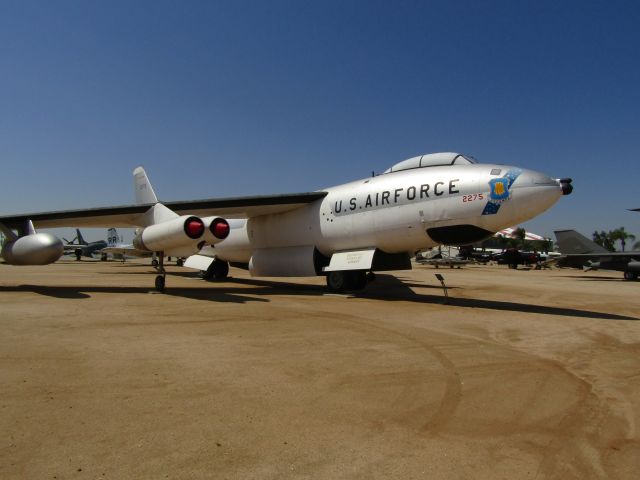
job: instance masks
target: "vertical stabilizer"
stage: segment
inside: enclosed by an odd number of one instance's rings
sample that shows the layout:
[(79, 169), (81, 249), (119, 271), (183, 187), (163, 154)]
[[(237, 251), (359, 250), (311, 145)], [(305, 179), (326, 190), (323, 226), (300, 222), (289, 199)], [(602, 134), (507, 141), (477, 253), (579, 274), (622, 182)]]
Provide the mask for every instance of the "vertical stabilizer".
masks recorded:
[(79, 229), (76, 229), (76, 238), (79, 245), (87, 245), (87, 243), (84, 239)]
[(136, 204), (154, 204), (158, 202), (158, 200), (151, 184), (143, 167), (139, 166), (133, 170), (134, 188)]
[(118, 245), (119, 239), (116, 229), (112, 227), (108, 229), (107, 240), (107, 246), (110, 247), (114, 247)]
[(573, 230), (554, 231), (556, 238), (559, 251), (563, 254), (578, 254), (601, 253), (610, 253), (608, 250)]

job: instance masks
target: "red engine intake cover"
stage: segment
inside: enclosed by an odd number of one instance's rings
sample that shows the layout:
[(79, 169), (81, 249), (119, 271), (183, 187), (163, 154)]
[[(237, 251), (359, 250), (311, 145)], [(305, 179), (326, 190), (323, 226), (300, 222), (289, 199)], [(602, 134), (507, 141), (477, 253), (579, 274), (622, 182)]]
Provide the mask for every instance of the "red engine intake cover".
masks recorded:
[(227, 238), (230, 232), (230, 227), (227, 221), (221, 218), (216, 218), (218, 219), (213, 220), (210, 226), (210, 230), (213, 235), (217, 238), (221, 240)]
[(205, 228), (204, 224), (202, 220), (196, 217), (190, 217), (185, 220), (184, 230), (188, 237), (194, 239), (200, 238), (203, 235)]

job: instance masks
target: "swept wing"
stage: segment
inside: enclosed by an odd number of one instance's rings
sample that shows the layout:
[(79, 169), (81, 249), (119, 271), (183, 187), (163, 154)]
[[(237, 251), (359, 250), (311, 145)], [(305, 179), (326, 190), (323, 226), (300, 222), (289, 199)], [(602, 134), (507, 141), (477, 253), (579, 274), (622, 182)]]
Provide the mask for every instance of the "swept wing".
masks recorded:
[[(259, 196), (168, 202), (162, 204), (179, 214), (188, 214), (200, 216), (218, 215), (228, 218), (244, 218), (288, 211), (301, 207), (326, 196), (328, 192), (309, 192), (278, 195)], [(37, 213), (0, 217), (0, 224), (12, 229), (21, 229), (28, 220), (32, 220), (33, 224), (38, 228), (73, 227), (133, 227), (139, 225), (138, 218), (150, 209), (154, 204), (139, 204), (97, 208)]]

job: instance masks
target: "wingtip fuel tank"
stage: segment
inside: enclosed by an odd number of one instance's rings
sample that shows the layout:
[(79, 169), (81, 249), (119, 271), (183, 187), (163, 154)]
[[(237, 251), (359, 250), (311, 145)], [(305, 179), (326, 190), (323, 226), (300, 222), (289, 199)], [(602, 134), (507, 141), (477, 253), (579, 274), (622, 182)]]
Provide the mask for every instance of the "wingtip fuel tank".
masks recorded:
[(24, 236), (8, 242), (2, 247), (2, 256), (8, 264), (15, 265), (46, 265), (57, 261), (63, 254), (64, 250), (62, 241), (50, 233), (35, 233), (33, 234)]

